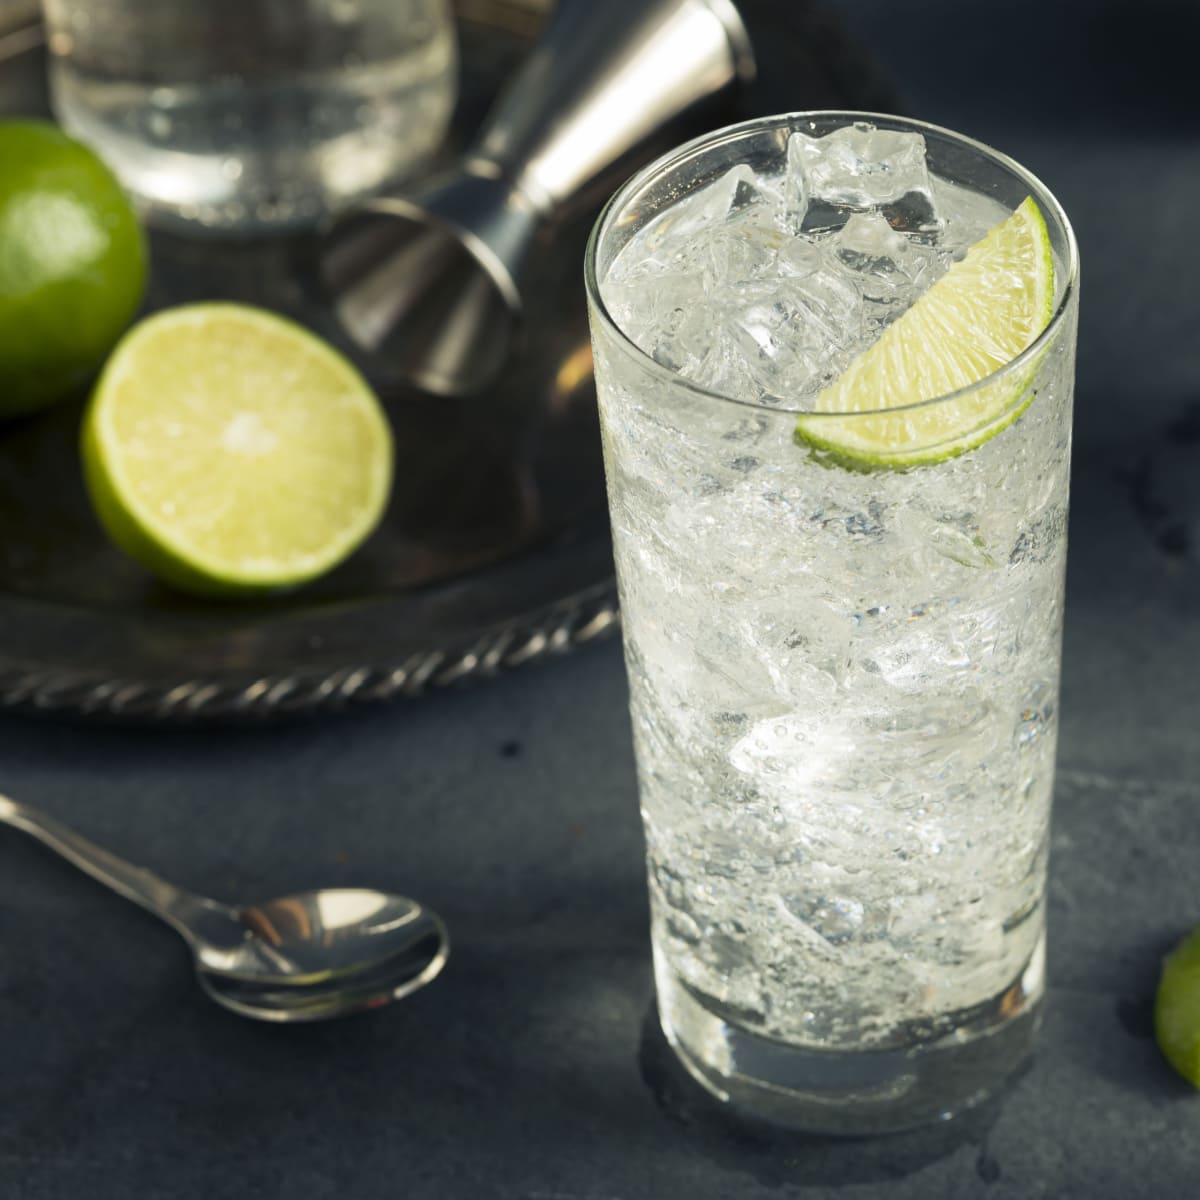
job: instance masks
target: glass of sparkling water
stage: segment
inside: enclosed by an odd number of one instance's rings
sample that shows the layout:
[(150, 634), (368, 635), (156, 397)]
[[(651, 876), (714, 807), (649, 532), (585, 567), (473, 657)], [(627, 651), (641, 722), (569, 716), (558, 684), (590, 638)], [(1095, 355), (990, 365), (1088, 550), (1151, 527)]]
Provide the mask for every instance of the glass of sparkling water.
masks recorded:
[(343, 205), (415, 170), (429, 159), (446, 131), (457, 93), (457, 40), (447, 0), (85, 0), (44, 0), (53, 106), (61, 124), (102, 154), (155, 224), (246, 235), (310, 225)]
[(1056, 199), (1019, 164), (950, 131), (880, 115), (820, 113), (757, 120), (694, 141), (640, 172), (611, 199), (590, 240), (586, 275), (649, 873), (654, 967), (662, 1028), (687, 1069), (715, 1095), (758, 1115), (816, 1131), (860, 1133), (907, 1127), (966, 1108), (998, 1088), (1028, 1053), (1043, 991), (1044, 895), (1057, 720), (1078, 263), (1072, 231)]

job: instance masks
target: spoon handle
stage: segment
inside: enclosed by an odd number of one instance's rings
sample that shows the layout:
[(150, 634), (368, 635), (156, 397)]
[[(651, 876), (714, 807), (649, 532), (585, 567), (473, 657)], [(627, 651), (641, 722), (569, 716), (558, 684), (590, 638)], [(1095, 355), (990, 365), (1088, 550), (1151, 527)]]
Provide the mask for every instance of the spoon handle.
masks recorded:
[(172, 925), (190, 941), (193, 937), (189, 928), (191, 914), (201, 910), (223, 907), (169, 883), (148, 870), (125, 861), (94, 843), (47, 815), (20, 804), (0, 793), (0, 822), (25, 832), (102, 884)]

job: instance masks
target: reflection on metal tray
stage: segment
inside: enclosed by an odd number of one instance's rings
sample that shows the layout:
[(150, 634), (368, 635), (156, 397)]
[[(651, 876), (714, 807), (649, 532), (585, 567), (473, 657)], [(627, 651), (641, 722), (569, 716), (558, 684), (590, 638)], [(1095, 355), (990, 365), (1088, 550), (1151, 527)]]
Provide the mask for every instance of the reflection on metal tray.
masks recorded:
[[(350, 562), (306, 590), (250, 605), (191, 601), (161, 588), (105, 543), (87, 505), (74, 451), (81, 401), (0, 429), (0, 708), (138, 720), (242, 720), (338, 708), (489, 674), (593, 639), (615, 628), (616, 604), (581, 276), (582, 248), (597, 205), (593, 196), (548, 236), (531, 286), (524, 344), (494, 392), (467, 400), (434, 399), (375, 378), (395, 427), (397, 449), (396, 492), (382, 528)], [(808, 7), (745, 0), (743, 10), (759, 51), (761, 80), (728, 118), (803, 107), (890, 108), (890, 99), (823, 14)], [(237, 299), (287, 312), (337, 340), (310, 279), (311, 246), (302, 238), (225, 246), (154, 235), (149, 308), (198, 299)], [(502, 82), (538, 34), (540, 4), (533, 0), (462, 0), (459, 7), (464, 79), (454, 138), (459, 142), (476, 126)], [(46, 113), (43, 54), (33, 26), (0, 31), (0, 113)]]

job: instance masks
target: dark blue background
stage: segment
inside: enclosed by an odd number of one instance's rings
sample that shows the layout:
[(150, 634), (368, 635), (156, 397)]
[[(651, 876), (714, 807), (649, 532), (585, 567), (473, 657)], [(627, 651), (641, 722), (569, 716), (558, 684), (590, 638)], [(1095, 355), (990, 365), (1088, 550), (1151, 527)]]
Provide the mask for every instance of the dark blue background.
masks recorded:
[(1083, 295), (1061, 750), (1050, 898), (1052, 991), (1035, 1062), (1000, 1101), (950, 1126), (872, 1142), (839, 1143), (761, 1133), (725, 1121), (678, 1076), (653, 1026), (640, 841), (620, 650), (615, 642), (473, 689), (338, 721), (259, 733), (118, 732), (0, 721), (0, 786), (183, 883), (219, 896), (269, 895), (318, 882), (372, 884), (415, 893), (444, 913), (456, 939), (451, 967), (436, 985), (383, 1014), (329, 1027), (273, 1030), (213, 1009), (190, 980), (185, 953), (172, 934), (15, 836), (0, 838), (0, 1198), (248, 1197), (575, 1200), (805, 1197), (1016, 1200), (1192, 1196), (1200, 1168), (1200, 1100), (1163, 1065), (1151, 1037), (1150, 1005), (1161, 952), (1200, 916), (1200, 328), (1200, 134), (1191, 80), (1198, 17), (1184, 4), (842, 0), (836, 11), (897, 83), (910, 112), (985, 139), (1037, 171), (1073, 215), (1083, 253)]

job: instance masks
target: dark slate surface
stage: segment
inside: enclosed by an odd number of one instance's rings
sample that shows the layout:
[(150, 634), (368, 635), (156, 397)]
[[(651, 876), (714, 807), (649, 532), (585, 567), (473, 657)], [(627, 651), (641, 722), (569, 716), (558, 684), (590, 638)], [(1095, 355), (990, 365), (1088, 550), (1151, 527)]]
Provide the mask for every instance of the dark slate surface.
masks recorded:
[(171, 933), (16, 836), (0, 836), (0, 1197), (6, 1200), (241, 1197), (604, 1200), (812, 1197), (986, 1200), (1195, 1196), (1200, 1161), (1200, 1100), (1163, 1066), (1151, 1038), (1149, 1007), (1161, 952), (1200, 916), (1200, 488), (1200, 345), (1195, 280), (1200, 273), (1200, 145), (1177, 109), (1191, 94), (1156, 82), (1195, 40), (1196, 21), (1182, 5), (1007, 4), (991, 25), (964, 26), (960, 4), (844, 0), (847, 18), (905, 88), (909, 110), (989, 139), (1038, 171), (1073, 213), (1083, 248), (1084, 287), (1063, 715), (1051, 899), (1051, 996), (1035, 1062), (1000, 1101), (950, 1126), (871, 1142), (830, 1142), (744, 1129), (716, 1113), (673, 1068), (652, 1021), (640, 843), (620, 652), (614, 643), (470, 690), (332, 723), (265, 732), (188, 735), (0, 722), (1, 786), (182, 882), (217, 895), (271, 894), (317, 882), (375, 884), (421, 895), (448, 918), (456, 943), (442, 980), (401, 1006), (341, 1025), (290, 1030), (252, 1026), (211, 1007), (191, 981), (184, 952)]

